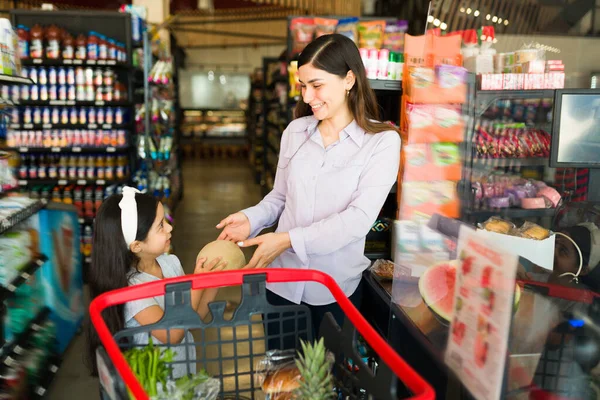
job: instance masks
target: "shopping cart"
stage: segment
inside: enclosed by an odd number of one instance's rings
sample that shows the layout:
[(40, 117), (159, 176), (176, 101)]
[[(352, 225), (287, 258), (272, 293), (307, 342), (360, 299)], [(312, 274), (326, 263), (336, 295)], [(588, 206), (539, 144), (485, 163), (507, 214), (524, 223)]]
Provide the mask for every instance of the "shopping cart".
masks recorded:
[[(128, 399), (127, 386), (136, 399), (148, 399), (148, 396), (130, 369), (121, 352), (133, 346), (133, 335), (143, 333), (149, 335), (153, 329), (171, 329), (198, 330), (201, 338), (191, 345), (197, 348), (197, 359), (186, 359), (186, 363), (198, 363), (221, 382), (221, 399), (260, 398), (261, 389), (255, 378), (257, 362), (264, 356), (267, 343), (288, 341), (290, 334), (298, 344), (299, 339), (312, 340), (312, 327), (309, 309), (304, 305), (276, 306), (269, 304), (266, 298), (266, 283), (311, 281), (320, 283), (328, 288), (347, 316), (341, 329), (329, 314), (320, 327), (320, 335), (324, 337), (326, 348), (335, 355), (333, 374), (336, 388), (342, 399), (362, 399), (395, 400), (399, 398), (434, 399), (434, 390), (401, 358), (392, 349), (365, 320), (330, 276), (318, 271), (289, 269), (263, 269), (249, 271), (227, 271), (167, 279), (108, 292), (94, 299), (90, 306), (90, 317), (103, 345), (97, 352), (102, 398), (115, 400)], [(123, 330), (112, 336), (101, 315), (104, 309), (131, 301), (165, 295), (164, 317), (155, 324)], [(226, 303), (217, 301), (209, 304), (213, 320), (205, 324), (190, 304), (191, 290), (242, 285), (242, 300), (230, 319), (226, 319)], [(364, 341), (374, 355), (367, 365), (364, 355), (359, 352), (359, 340)], [(294, 332), (289, 334), (268, 327), (278, 325), (281, 329), (284, 324), (294, 324)], [(172, 346), (157, 344), (164, 347)]]

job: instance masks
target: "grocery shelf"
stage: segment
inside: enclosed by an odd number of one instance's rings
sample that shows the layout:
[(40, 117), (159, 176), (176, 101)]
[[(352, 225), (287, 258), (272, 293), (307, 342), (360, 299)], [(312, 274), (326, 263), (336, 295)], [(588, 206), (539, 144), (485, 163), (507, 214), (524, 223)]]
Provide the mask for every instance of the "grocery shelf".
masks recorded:
[(476, 100), (477, 114), (479, 115), (486, 111), (494, 101), (504, 99), (554, 99), (555, 89), (545, 89), (543, 90), (477, 90), (475, 98)]
[(40, 384), (35, 387), (32, 392), (31, 399), (41, 399), (45, 398), (46, 393), (50, 387), (59, 369), (61, 362), (59, 355), (55, 355), (51, 356), (46, 364), (43, 368), (45, 372), (42, 376)]
[(4, 148), (8, 150), (13, 150), (17, 151), (21, 153), (114, 153), (127, 151), (130, 147), (114, 147), (110, 146), (106, 147), (87, 147), (76, 146), (72, 147), (22, 147)]
[(21, 100), (14, 104), (21, 106), (75, 106), (88, 107), (92, 106), (105, 107), (128, 107), (132, 106), (132, 103), (127, 101), (91, 101), (69, 100), (53, 100), (41, 101), (25, 100)]
[(0, 234), (2, 234), (8, 230), (12, 228), (36, 213), (43, 208), (46, 204), (46, 200), (39, 200), (26, 207), (15, 212), (6, 218), (0, 221)]
[(248, 136), (207, 136), (201, 138), (201, 142), (207, 144), (235, 145), (244, 145), (248, 143)]
[(549, 159), (540, 157), (541, 158), (508, 158), (504, 159), (482, 158), (473, 158), (473, 165), (479, 167), (489, 168), (498, 167), (515, 167), (538, 166), (549, 166)]
[(31, 179), (29, 180), (19, 180), (18, 182), (19, 186), (26, 186), (35, 184), (38, 185), (50, 185), (55, 184), (59, 186), (64, 186), (73, 184), (78, 185), (96, 185), (100, 186), (118, 184), (125, 184), (129, 182), (128, 179), (118, 180), (91, 179)]
[(9, 124), (9, 128), (13, 130), (33, 130), (56, 129), (102, 129), (106, 130), (125, 129), (131, 128), (133, 124)]
[(89, 217), (85, 216), (87, 217), (80, 217), (78, 218), (78, 222), (81, 224), (91, 224), (94, 222), (95, 218), (93, 217)]
[(496, 216), (519, 219), (522, 218), (536, 218), (553, 217), (556, 211), (554, 208), (546, 209), (525, 209), (515, 208), (495, 209), (491, 209), (487, 209), (463, 210), (463, 213), (468, 216), (479, 219), (484, 219), (492, 216)]
[(7, 75), (5, 74), (0, 74), (0, 84), (4, 85), (8, 84), (15, 85), (33, 85), (34, 83), (31, 79), (18, 76)]
[(36, 256), (21, 269), (19, 275), (13, 279), (7, 285), (0, 287), (0, 299), (4, 300), (9, 297), (15, 292), (18, 287), (29, 280), (30, 278), (48, 259), (45, 255), (41, 254)]
[(389, 253), (390, 252), (365, 252), (365, 256), (371, 260), (373, 261), (379, 259), (386, 259), (390, 256)]
[(62, 59), (34, 58), (36, 59), (22, 59), (21, 61), (23, 66), (107, 66), (125, 68), (130, 69), (134, 67), (129, 63), (125, 63), (119, 62), (115, 60), (94, 60)]
[(48, 318), (50, 311), (48, 307), (42, 307), (38, 314), (32, 318), (27, 327), (11, 341), (5, 343), (0, 349), (0, 365), (3, 364), (9, 366), (15, 361), (11, 356), (14, 352), (20, 352), (22, 347), (26, 345), (33, 333), (39, 330), (42, 323)]
[(399, 92), (402, 91), (402, 81), (396, 80), (385, 80), (369, 79), (370, 86), (373, 90), (382, 91), (395, 91)]

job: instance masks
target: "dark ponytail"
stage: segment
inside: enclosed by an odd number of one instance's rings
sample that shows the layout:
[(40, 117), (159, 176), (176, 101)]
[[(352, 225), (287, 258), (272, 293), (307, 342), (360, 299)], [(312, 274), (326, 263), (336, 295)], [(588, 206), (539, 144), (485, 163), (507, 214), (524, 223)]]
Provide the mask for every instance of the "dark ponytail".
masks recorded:
[[(137, 269), (139, 259), (126, 245), (121, 226), (121, 211), (119, 204), (123, 195), (113, 195), (106, 199), (98, 210), (94, 224), (92, 261), (87, 274), (91, 300), (107, 291), (128, 287), (128, 275), (132, 268)], [(136, 194), (135, 198), (137, 206), (138, 222), (136, 241), (145, 241), (156, 216), (158, 202), (156, 198), (146, 194)], [(86, 324), (88, 350), (86, 362), (91, 371), (92, 375), (97, 376), (96, 350), (101, 343), (95, 330), (88, 317)], [(116, 333), (124, 328), (124, 305), (106, 309), (103, 313), (103, 317), (111, 333)]]

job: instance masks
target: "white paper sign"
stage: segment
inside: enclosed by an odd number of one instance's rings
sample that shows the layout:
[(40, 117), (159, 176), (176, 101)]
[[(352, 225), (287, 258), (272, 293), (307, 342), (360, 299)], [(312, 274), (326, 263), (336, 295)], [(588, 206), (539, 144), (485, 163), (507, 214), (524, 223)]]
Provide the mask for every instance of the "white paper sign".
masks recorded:
[(451, 321), (445, 360), (448, 366), (453, 370), (475, 398), (479, 400), (495, 400), (501, 397), (514, 299), (515, 276), (518, 263), (518, 257), (492, 245), (472, 230), (461, 228), (459, 237), (457, 253), (460, 261), (457, 267), (456, 275), (453, 320)]

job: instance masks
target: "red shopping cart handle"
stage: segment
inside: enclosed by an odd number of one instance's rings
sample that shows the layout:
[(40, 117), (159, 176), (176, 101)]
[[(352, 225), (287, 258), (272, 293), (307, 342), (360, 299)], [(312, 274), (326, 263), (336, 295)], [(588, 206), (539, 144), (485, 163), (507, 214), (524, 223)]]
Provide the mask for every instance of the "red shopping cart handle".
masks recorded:
[(590, 290), (542, 282), (527, 280), (518, 280), (518, 282), (524, 284), (524, 288), (546, 296), (564, 299), (569, 301), (590, 304), (592, 304), (595, 298), (600, 297), (600, 295)]
[(148, 400), (148, 396), (132, 372), (101, 315), (102, 311), (109, 307), (140, 299), (164, 295), (166, 291), (166, 285), (175, 283), (192, 282), (192, 289), (216, 288), (243, 284), (245, 275), (266, 274), (266, 282), (271, 283), (310, 281), (320, 283), (327, 287), (348, 318), (371, 347), (401, 380), (415, 395), (411, 399), (425, 400), (434, 399), (435, 394), (431, 386), (404, 361), (368, 323), (347, 297), (332, 277), (320, 271), (301, 269), (269, 268), (271, 269), (240, 270), (215, 272), (166, 279), (132, 286), (108, 292), (99, 296), (92, 301), (89, 308), (91, 320), (107, 353), (125, 382), (136, 399)]

